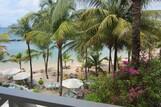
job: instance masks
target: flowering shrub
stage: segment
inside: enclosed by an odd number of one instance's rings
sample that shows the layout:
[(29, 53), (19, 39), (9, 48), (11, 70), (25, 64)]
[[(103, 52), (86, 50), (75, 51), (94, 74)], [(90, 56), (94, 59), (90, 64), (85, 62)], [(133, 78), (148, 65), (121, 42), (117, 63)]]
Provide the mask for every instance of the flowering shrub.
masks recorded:
[(144, 93), (144, 89), (143, 91), (142, 87), (138, 86), (137, 87), (133, 87), (129, 89), (128, 96), (128, 98), (130, 102), (134, 102), (136, 100), (138, 100), (136, 99)]
[[(135, 69), (135, 68), (131, 66), (126, 62), (126, 65), (120, 68), (120, 72), (116, 73), (115, 73), (111, 76), (100, 76), (93, 81), (95, 81), (94, 83), (90, 85), (91, 92), (90, 93), (86, 95), (85, 99), (87, 100), (94, 101), (111, 104), (119, 105), (129, 107), (160, 107), (161, 99), (161, 61), (157, 59), (149, 61), (145, 64), (141, 64), (139, 69)], [(127, 78), (125, 79), (120, 77), (125, 74)]]
[(125, 65), (120, 67), (120, 72), (124, 73), (125, 72), (129, 73), (131, 75), (139, 75), (139, 70), (133, 67), (128, 65), (129, 63), (128, 62), (124, 62)]
[(127, 61), (123, 61), (123, 64), (128, 65), (130, 63)]
[(139, 70), (133, 67), (129, 67), (127, 72), (132, 75), (138, 75), (139, 74)]

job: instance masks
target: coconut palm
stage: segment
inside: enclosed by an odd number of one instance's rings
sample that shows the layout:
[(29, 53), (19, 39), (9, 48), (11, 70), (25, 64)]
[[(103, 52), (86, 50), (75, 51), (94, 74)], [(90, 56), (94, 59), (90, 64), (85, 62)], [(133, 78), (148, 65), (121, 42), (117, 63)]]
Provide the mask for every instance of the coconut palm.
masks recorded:
[(73, 2), (75, 1), (71, 0), (66, 1), (64, 0), (60, 0), (55, 2), (51, 2), (53, 1), (51, 0), (46, 1), (49, 3), (45, 3), (46, 7), (44, 8), (49, 10), (49, 16), (51, 17), (48, 17), (51, 27), (49, 28), (53, 31), (49, 33), (54, 36), (52, 36), (52, 37), (55, 42), (56, 40), (56, 45), (58, 49), (58, 79), (57, 79), (59, 82), (59, 69), (60, 67), (61, 76), (60, 81), (61, 79), (60, 84), (60, 95), (62, 95), (62, 88), (63, 72), (62, 55), (62, 47), (65, 41), (65, 38), (64, 37), (66, 36), (65, 32), (68, 31), (68, 27), (67, 27), (69, 23), (68, 20), (70, 16), (71, 13), (69, 12), (72, 8), (73, 10)]
[[(92, 36), (90, 40), (89, 38), (88, 44), (95, 43), (99, 40), (107, 46), (109, 47), (110, 51), (111, 54), (111, 48), (114, 47), (115, 51), (114, 56), (115, 54), (114, 59), (114, 71), (116, 71), (117, 54), (119, 46), (120, 48), (124, 45), (122, 44), (126, 41), (122, 41), (120, 37), (123, 37), (120, 35), (124, 35), (124, 31), (125, 33), (129, 28), (130, 30), (130, 24), (125, 20), (121, 18), (117, 18), (117, 16), (115, 15), (107, 15), (107, 17), (105, 17), (103, 21), (99, 23), (96, 23), (98, 24), (93, 26), (98, 28), (93, 28), (94, 29), (98, 29), (96, 33), (93, 37)], [(89, 31), (92, 32), (91, 28), (86, 32), (88, 33)], [(108, 58), (111, 59), (111, 58), (112, 57)], [(111, 56), (110, 54), (109, 56)]]
[(30, 63), (30, 76), (31, 74), (30, 78), (31, 80), (30, 84), (32, 88), (33, 77), (32, 62), (31, 50), (30, 43), (30, 39), (26, 39), (28, 34), (28, 33), (32, 31), (31, 27), (30, 23), (31, 25), (30, 20), (31, 14), (28, 14), (22, 18), (21, 19), (20, 21), (19, 19), (17, 24), (12, 24), (14, 25), (10, 26), (10, 30), (13, 34), (14, 33), (22, 38), (23, 38), (23, 39), (26, 43), (28, 50), (29, 57)]
[(9, 59), (5, 60), (2, 61), (5, 62), (13, 62), (19, 64), (19, 68), (22, 69), (22, 61), (24, 61), (24, 59), (22, 53), (18, 53), (15, 55), (11, 55)]
[(132, 0), (133, 4), (132, 5), (132, 19), (133, 17), (132, 26), (133, 24), (132, 29), (133, 29), (132, 34), (132, 61), (134, 65), (139, 66), (140, 54), (140, 32), (141, 18), (141, 0)]
[(142, 8), (143, 4), (146, 4), (150, 1), (146, 0), (132, 0), (132, 61), (135, 66), (136, 64), (136, 67), (139, 66), (140, 54), (140, 47), (141, 45), (140, 40), (141, 24), (141, 16)]
[(100, 59), (101, 53), (97, 51), (98, 52), (93, 52), (88, 58), (88, 62), (92, 63), (89, 65), (95, 66), (95, 72), (98, 77), (98, 71), (103, 71), (101, 67), (102, 61), (107, 60), (108, 60), (107, 57), (101, 58)]
[(53, 46), (51, 46), (51, 42), (52, 44), (50, 37), (50, 35), (49, 34), (42, 31), (37, 31), (39, 30), (35, 31), (34, 32), (35, 28), (34, 30), (30, 32), (28, 37), (26, 38), (32, 38), (31, 41), (31, 43), (37, 47), (38, 49), (37, 53), (41, 56), (43, 57), (43, 59), (45, 67), (45, 72), (47, 80), (49, 78), (48, 75), (48, 67), (49, 57), (51, 54), (50, 50), (53, 49)]
[(64, 66), (65, 70), (67, 67), (67, 62), (71, 61), (72, 60), (70, 55), (67, 53), (63, 53), (62, 60), (63, 58)]
[[(92, 37), (92, 41), (88, 43), (94, 43), (101, 40), (105, 40), (100, 42), (104, 43), (107, 47), (108, 46), (110, 52), (109, 53), (109, 64), (110, 66), (111, 58), (111, 51), (112, 47), (113, 47), (115, 51), (114, 54), (114, 71), (116, 71), (117, 53), (118, 49), (116, 48), (121, 48), (124, 46), (128, 47), (128, 51), (129, 55), (130, 56), (131, 50), (133, 45), (126, 45), (128, 44), (132, 41), (131, 35), (131, 31), (130, 22), (129, 24), (125, 24), (125, 22), (130, 21), (131, 21), (131, 17), (130, 16), (131, 12), (132, 2), (124, 0), (112, 0), (114, 1), (108, 0), (107, 1), (101, 0), (91, 0), (91, 4), (96, 6), (97, 8), (88, 9), (82, 16), (83, 23), (85, 20), (85, 24), (82, 25), (87, 33), (89, 34), (90, 33), (96, 36)], [(117, 18), (121, 18), (125, 21), (120, 22), (123, 24), (117, 24), (123, 28), (121, 30), (117, 29), (120, 33), (116, 33), (118, 34), (117, 36), (115, 36), (112, 34), (114, 29), (115, 29), (112, 25), (111, 28), (106, 28), (107, 21), (110, 22), (108, 18), (108, 20), (106, 20), (108, 15), (108, 17), (111, 15), (116, 15)], [(111, 24), (112, 22), (114, 26), (116, 23), (114, 21), (116, 20), (111, 20)], [(143, 31), (145, 31), (144, 26), (141, 26)], [(102, 16), (102, 19), (105, 18), (103, 19), (105, 20), (101, 20), (100, 16)], [(103, 32), (103, 27), (105, 28), (106, 27), (104, 30), (106, 32)], [(110, 27), (110, 23), (108, 23), (108, 27)], [(105, 39), (103, 35), (107, 36)], [(127, 39), (125, 40), (124, 38), (129, 38), (129, 40)], [(98, 38), (99, 37), (95, 35), (100, 35), (100, 37)], [(105, 25), (100, 27), (100, 25), (103, 25), (103, 24)], [(87, 19), (89, 19), (88, 17), (90, 16), (90, 20)], [(93, 33), (94, 31), (98, 33)], [(111, 29), (111, 33), (110, 35), (110, 31)], [(109, 31), (105, 30), (108, 29)], [(126, 33), (129, 32), (130, 30), (130, 33)], [(97, 16), (98, 14), (99, 18)], [(100, 31), (100, 32), (97, 31), (101, 30)], [(100, 23), (103, 22), (105, 23)], [(109, 70), (110, 72), (110, 67)], [(145, 2), (144, 0), (143, 2)], [(143, 4), (142, 2), (141, 4)], [(121, 34), (120, 36), (119, 34)], [(130, 39), (131, 41), (129, 41)], [(128, 58), (130, 59), (130, 57)], [(125, 36), (126, 34), (126, 37)]]
[[(97, 6), (97, 8), (93, 8), (89, 9), (85, 12), (83, 14), (81, 18), (81, 20), (83, 23), (83, 25), (80, 25), (84, 28), (85, 32), (89, 35), (92, 35), (91, 38), (87, 44), (94, 44), (100, 42), (102, 43), (109, 48), (110, 51), (109, 56), (109, 66), (111, 63), (111, 51), (113, 47), (115, 51), (114, 54), (114, 71), (116, 71), (116, 67), (118, 48), (122, 48), (124, 44), (125, 41), (122, 41), (120, 37), (123, 37), (120, 35), (125, 35), (125, 31), (126, 33), (129, 29), (130, 31), (130, 26), (129, 22), (125, 20), (129, 13), (130, 8), (129, 3), (124, 0), (123, 1), (117, 0), (112, 1), (110, 0), (105, 1), (103, 0), (90, 0), (92, 1), (91, 4)], [(120, 46), (122, 47), (119, 47)], [(109, 69), (110, 71), (110, 68)]]

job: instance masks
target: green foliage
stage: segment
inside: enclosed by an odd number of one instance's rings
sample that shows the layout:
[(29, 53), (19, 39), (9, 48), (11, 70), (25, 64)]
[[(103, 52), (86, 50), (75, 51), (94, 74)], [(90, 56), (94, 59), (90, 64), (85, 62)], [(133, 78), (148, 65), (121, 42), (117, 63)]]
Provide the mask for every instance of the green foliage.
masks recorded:
[[(91, 0), (87, 1), (93, 6), (97, 6), (94, 8), (87, 9), (77, 12), (76, 10), (77, 16), (73, 15), (74, 7), (74, 0), (42, 0), (40, 4), (41, 10), (36, 13), (26, 15), (18, 21), (18, 23), (10, 27), (11, 29), (10, 31), (20, 36), (28, 43), (32, 43), (40, 49), (38, 50), (31, 50), (31, 57), (37, 57), (41, 54), (44, 58), (50, 54), (50, 47), (54, 40), (56, 41), (57, 47), (60, 48), (64, 47), (63, 45), (66, 41), (70, 41), (69, 49), (73, 49), (78, 53), (78, 57), (79, 61), (83, 63), (87, 67), (95, 66), (96, 70), (100, 68), (102, 62), (105, 58), (100, 59), (100, 52), (93, 52), (89, 46), (97, 50), (97, 46), (104, 46), (117, 49), (121, 49), (125, 46), (130, 52), (132, 46), (131, 39), (132, 30), (131, 23), (131, 8), (132, 4), (127, 0)], [(125, 75), (125, 73), (119, 72), (117, 73), (115, 79), (111, 76), (106, 77), (101, 75), (97, 78), (90, 79), (95, 82), (90, 85), (90, 93), (85, 96), (85, 100), (107, 103), (132, 107), (136, 106), (139, 107), (149, 107), (158, 106), (161, 100), (161, 78), (160, 80), (161, 72), (161, 62), (157, 59), (146, 63), (145, 65), (141, 65), (139, 75)], [(143, 11), (141, 27), (141, 46), (143, 50), (152, 49), (156, 47), (160, 47), (161, 21), (155, 19), (161, 16), (161, 11)], [(13, 62), (19, 63), (22, 61), (29, 61), (29, 51), (27, 51), (25, 55), (19, 54), (11, 56), (9, 60)], [(8, 34), (0, 34), (0, 43), (4, 42), (8, 42)], [(0, 46), (0, 60), (3, 59), (5, 51), (5, 46)], [(65, 63), (70, 60), (70, 55), (65, 53), (63, 56), (63, 60)], [(41, 86), (44, 82), (41, 78), (38, 82)], [(34, 88), (33, 91), (35, 92), (39, 92), (39, 88)], [(145, 4), (148, 0), (142, 0)], [(85, 60), (87, 57), (87, 63)]]
[(39, 93), (41, 91), (39, 89), (35, 87), (35, 88), (32, 89), (32, 92)]
[(71, 55), (67, 53), (64, 53), (62, 57), (62, 58), (65, 63), (70, 61), (71, 59), (72, 61), (71, 56)]
[(41, 79), (37, 82), (41, 85), (45, 84), (43, 83), (45, 82)]
[(0, 34), (0, 43), (8, 42), (9, 40), (9, 35), (5, 33), (6, 34)]
[[(6, 46), (0, 44), (0, 60), (3, 60), (5, 55), (7, 55), (7, 53)], [(0, 34), (0, 43), (5, 43), (9, 41), (9, 35), (7, 34)]]
[(93, 93), (91, 93), (85, 96), (85, 100), (97, 102), (101, 102), (99, 98), (98, 99), (97, 94)]
[[(142, 77), (142, 81), (146, 88), (145, 91), (146, 89), (146, 93), (143, 100), (147, 100), (149, 102), (148, 105), (149, 106), (157, 106), (157, 103), (158, 105), (161, 101), (161, 91), (160, 93), (161, 85), (161, 77), (160, 79), (161, 73), (161, 61), (157, 59), (155, 59), (151, 61), (146, 65), (142, 65), (141, 69), (142, 73), (142, 75), (145, 75)], [(151, 66), (149, 67), (146, 66)]]
[(160, 93), (161, 85), (161, 77), (160, 79), (161, 73), (161, 61), (157, 59), (153, 59), (155, 60), (150, 61), (145, 64), (142, 64), (139, 70), (139, 75), (132, 75), (127, 78), (122, 78), (120, 73), (116, 74), (114, 79), (112, 76), (105, 77), (107, 76), (101, 76), (91, 80), (94, 80), (94, 83), (90, 85), (90, 89), (91, 93), (87, 95), (86, 95), (85, 99), (91, 101), (93, 101), (107, 103), (118, 105), (120, 105), (130, 107), (155, 107), (159, 106), (159, 104), (161, 100), (161, 91)]

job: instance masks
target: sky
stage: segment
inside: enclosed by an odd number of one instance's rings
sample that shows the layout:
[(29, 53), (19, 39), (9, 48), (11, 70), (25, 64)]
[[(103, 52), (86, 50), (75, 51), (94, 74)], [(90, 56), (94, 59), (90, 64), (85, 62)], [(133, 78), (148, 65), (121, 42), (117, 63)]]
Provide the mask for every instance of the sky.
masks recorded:
[[(39, 10), (39, 0), (0, 0), (0, 27), (6, 27), (14, 23), (17, 23), (15, 22), (27, 13), (31, 11), (34, 12), (38, 10)], [(158, 10), (160, 9), (161, 11), (161, 0), (160, 2), (156, 0), (155, 2), (150, 3), (148, 7), (146, 8), (149, 9), (154, 10)]]

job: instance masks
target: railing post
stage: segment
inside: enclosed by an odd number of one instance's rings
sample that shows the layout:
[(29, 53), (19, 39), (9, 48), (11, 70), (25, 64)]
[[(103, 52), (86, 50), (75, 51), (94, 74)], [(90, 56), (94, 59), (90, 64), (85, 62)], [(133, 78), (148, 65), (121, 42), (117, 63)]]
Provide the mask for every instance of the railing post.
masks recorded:
[(0, 98), (0, 106), (2, 106), (7, 100), (7, 98), (1, 97)]
[(15, 101), (11, 100), (9, 100), (9, 107), (36, 107), (36, 105), (34, 104), (26, 103), (22, 101), (22, 102)]
[(13, 100), (8, 99), (10, 100), (8, 100), (9, 107), (15, 107), (19, 107), (17, 106), (16, 105)]

